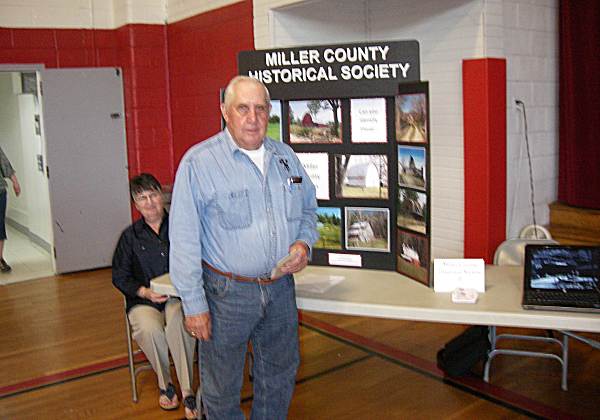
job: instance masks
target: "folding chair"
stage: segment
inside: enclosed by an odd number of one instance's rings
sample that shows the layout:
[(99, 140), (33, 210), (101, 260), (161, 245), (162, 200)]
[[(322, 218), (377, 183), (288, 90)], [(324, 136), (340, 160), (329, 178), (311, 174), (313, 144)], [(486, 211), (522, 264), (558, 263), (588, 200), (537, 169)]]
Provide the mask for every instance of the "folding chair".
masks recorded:
[(127, 339), (128, 353), (128, 361), (131, 385), (132, 393), (132, 399), (134, 403), (138, 403), (137, 382), (137, 375), (142, 371), (147, 370), (152, 368), (149, 362), (140, 362), (136, 367), (135, 356), (143, 352), (139, 349), (134, 351), (132, 333), (131, 327), (126, 310), (125, 312), (126, 334)]
[[(556, 360), (560, 363), (562, 368), (561, 383), (561, 388), (567, 391), (568, 347), (568, 336), (567, 332), (559, 331), (563, 334), (562, 341), (553, 337), (544, 337), (531, 335), (515, 334), (497, 334), (496, 326), (489, 326), (491, 349), (488, 355), (484, 368), (484, 381), (489, 382), (489, 373), (492, 360), (499, 355), (509, 355), (548, 358)], [(540, 239), (521, 238), (517, 239), (509, 239), (500, 244), (496, 250), (494, 257), (494, 265), (503, 265), (522, 266), (524, 262), (525, 245), (530, 244), (557, 244), (558, 242), (550, 238), (546, 239)], [(509, 339), (542, 342), (556, 344), (561, 348), (561, 355), (545, 352), (503, 348), (497, 348), (497, 342), (501, 339)]]

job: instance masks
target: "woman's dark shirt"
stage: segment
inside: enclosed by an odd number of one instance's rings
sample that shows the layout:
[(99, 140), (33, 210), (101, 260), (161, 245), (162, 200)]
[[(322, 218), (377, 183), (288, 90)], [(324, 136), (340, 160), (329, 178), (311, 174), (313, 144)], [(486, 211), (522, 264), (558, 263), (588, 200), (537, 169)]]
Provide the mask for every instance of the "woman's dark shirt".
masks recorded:
[(140, 298), (136, 293), (141, 286), (150, 287), (150, 280), (169, 271), (169, 255), (168, 216), (166, 210), (157, 236), (153, 229), (141, 218), (122, 232), (113, 256), (112, 267), (112, 282), (126, 297), (126, 310), (128, 311), (137, 304), (143, 304), (152, 306), (162, 311), (165, 305), (164, 303), (154, 303), (147, 299)]

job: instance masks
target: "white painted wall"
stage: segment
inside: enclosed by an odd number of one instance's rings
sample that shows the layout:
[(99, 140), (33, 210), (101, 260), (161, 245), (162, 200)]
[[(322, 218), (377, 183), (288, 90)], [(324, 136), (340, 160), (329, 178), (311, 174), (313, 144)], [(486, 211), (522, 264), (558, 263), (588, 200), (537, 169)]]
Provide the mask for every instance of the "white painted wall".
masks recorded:
[[(22, 189), (26, 191), (27, 207), (27, 227), (31, 233), (42, 239), (48, 244), (52, 244), (51, 215), (48, 180), (45, 171), (46, 155), (42, 137), (35, 132), (35, 115), (40, 115), (40, 106), (36, 97), (32, 94), (23, 94), (18, 96), (23, 163), (23, 172)], [(41, 170), (38, 168), (37, 159), (38, 154), (42, 156), (44, 166)]]
[(528, 166), (524, 134), (523, 114), (514, 105), (514, 99), (521, 99), (526, 106), (530, 147), (532, 158), (534, 185), (536, 218), (538, 224), (547, 224), (549, 220), (548, 204), (557, 200), (558, 172), (558, 110), (558, 91), (559, 81), (558, 66), (559, 52), (558, 29), (558, 3), (554, 0), (521, 1), (505, 0), (498, 7), (503, 16), (502, 25), (494, 29), (503, 35), (505, 55), (507, 59), (507, 154), (508, 158), (507, 213), (507, 229), (509, 237), (516, 237), (523, 226), (533, 223), (532, 218)]
[(114, 0), (114, 27), (119, 27), (130, 23), (143, 24), (164, 24), (167, 19), (167, 0)]
[(0, 27), (25, 28), (57, 28), (114, 29), (130, 23), (141, 24), (163, 24), (167, 22), (175, 22), (202, 13), (239, 2), (241, 0), (1, 0), (0, 5)]
[(166, 0), (167, 6), (167, 21), (170, 23), (185, 19), (189, 17), (236, 3), (240, 3), (240, 0)]
[[(421, 78), (430, 82), (432, 202), (432, 257), (459, 257), (463, 255), (464, 241), (464, 174), (462, 94), (462, 63), (464, 59), (487, 57), (507, 57), (508, 97), (517, 96), (528, 103), (530, 136), (533, 146), (538, 223), (548, 223), (547, 204), (556, 199), (557, 101), (557, 43), (556, 0), (420, 0), (308, 1), (286, 0), (261, 0), (254, 3), (255, 44), (257, 49), (265, 49), (303, 45), (363, 41), (417, 39), (421, 47)], [(531, 219), (530, 208), (523, 196), (528, 180), (518, 168), (521, 126), (514, 108), (510, 103), (507, 110), (508, 128), (508, 199), (507, 210), (508, 234), (512, 236)]]
[(3, 0), (0, 6), (0, 26), (5, 27), (38, 28), (98, 28), (107, 29), (114, 28), (114, 18), (113, 3), (118, 3), (126, 0)]

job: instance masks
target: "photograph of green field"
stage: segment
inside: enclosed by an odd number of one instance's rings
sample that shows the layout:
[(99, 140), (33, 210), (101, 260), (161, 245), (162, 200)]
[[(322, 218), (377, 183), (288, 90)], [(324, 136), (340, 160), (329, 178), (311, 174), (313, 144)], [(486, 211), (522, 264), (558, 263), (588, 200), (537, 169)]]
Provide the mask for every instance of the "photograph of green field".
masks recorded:
[(274, 100), (270, 102), (272, 107), (271, 110), (267, 130), (267, 136), (277, 141), (281, 141), (281, 115), (282, 117), (281, 108), (281, 101)]
[(319, 207), (317, 210), (317, 227), (319, 235), (319, 239), (314, 246), (315, 248), (330, 249), (342, 249), (341, 238), (341, 209), (332, 207)]

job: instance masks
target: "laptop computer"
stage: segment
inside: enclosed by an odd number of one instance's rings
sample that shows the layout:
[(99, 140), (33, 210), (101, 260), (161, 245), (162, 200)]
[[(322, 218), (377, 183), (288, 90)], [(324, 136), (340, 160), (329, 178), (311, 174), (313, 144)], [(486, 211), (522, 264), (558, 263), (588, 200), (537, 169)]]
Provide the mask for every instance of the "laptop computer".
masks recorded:
[(528, 244), (525, 249), (524, 270), (524, 288), (522, 306), (526, 309), (559, 310), (564, 311), (595, 312), (600, 313), (600, 247), (588, 246), (544, 245), (534, 245)]

